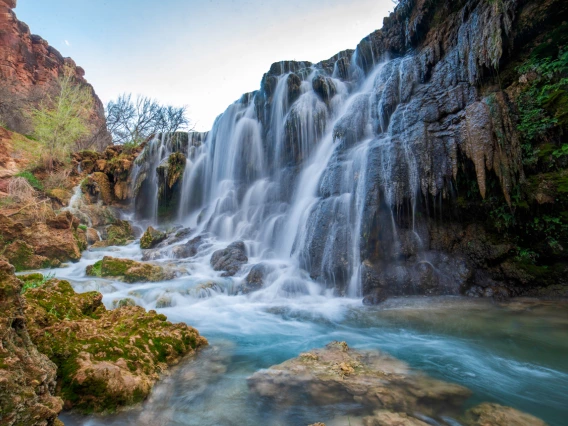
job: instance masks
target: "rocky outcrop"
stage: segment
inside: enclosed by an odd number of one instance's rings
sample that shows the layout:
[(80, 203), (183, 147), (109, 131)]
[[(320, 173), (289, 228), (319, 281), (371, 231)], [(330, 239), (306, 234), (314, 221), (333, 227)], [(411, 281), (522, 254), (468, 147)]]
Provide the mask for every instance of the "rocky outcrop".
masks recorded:
[(345, 342), (334, 342), (321, 349), (314, 350), (302, 354), (298, 357), (254, 374), (248, 379), (249, 389), (256, 394), (286, 405), (293, 404), (305, 404), (326, 405), (356, 402), (368, 408), (381, 409), (409, 414), (418, 413), (432, 417), (457, 413), (463, 404), (471, 394), (469, 390), (461, 386), (440, 381), (418, 373), (412, 372), (405, 363), (380, 352), (358, 351), (349, 348)]
[(215, 271), (224, 271), (222, 275), (224, 277), (233, 276), (240, 270), (241, 266), (248, 262), (248, 258), (246, 255), (246, 248), (243, 242), (239, 241), (230, 244), (227, 248), (216, 251), (211, 255), (210, 263)]
[(483, 403), (467, 411), (465, 418), (466, 424), (469, 426), (483, 426), (487, 425), (498, 426), (546, 426), (545, 422), (529, 414), (521, 412), (510, 407), (507, 407), (492, 403)]
[(27, 306), (25, 316), (30, 332), (31, 339), (41, 352), (47, 355), (58, 366), (58, 391), (65, 402), (65, 407), (87, 412), (115, 411), (119, 407), (135, 404), (145, 399), (160, 376), (168, 367), (176, 364), (185, 356), (194, 353), (208, 342), (194, 329), (184, 324), (171, 324), (164, 315), (125, 303), (108, 312), (102, 304), (102, 294), (95, 292), (76, 294), (68, 282), (52, 280), (26, 291)]
[(0, 215), (0, 248), (2, 255), (6, 258), (15, 266), (17, 271), (58, 266), (65, 262), (79, 260), (82, 252), (86, 247), (85, 231), (78, 227), (79, 222), (70, 212), (63, 212), (57, 216), (47, 219), (45, 223), (39, 222), (32, 223), (16, 221), (4, 215)]
[(174, 273), (160, 266), (143, 263), (127, 259), (119, 259), (106, 256), (104, 258), (93, 265), (88, 266), (86, 270), (87, 275), (91, 276), (117, 279), (128, 283), (149, 282), (157, 282), (169, 280), (174, 278)]
[(126, 149), (122, 146), (114, 145), (106, 148), (103, 152), (85, 151), (81, 151), (73, 154), (72, 156), (75, 168), (82, 173), (86, 173), (87, 176), (81, 185), (83, 192), (91, 203), (101, 200), (108, 206), (113, 205), (122, 206), (126, 205), (131, 201), (132, 195), (132, 191), (131, 172), (135, 161), (140, 152), (144, 147), (142, 146), (131, 149)]
[(167, 238), (167, 233), (159, 231), (150, 226), (147, 229), (140, 239), (140, 247), (143, 249), (149, 249), (153, 248), (163, 241)]
[(0, 260), (0, 425), (33, 425), (50, 426), (62, 424), (56, 419), (63, 406), (63, 401), (55, 394), (57, 366), (44, 355), (40, 353), (30, 339), (27, 322), (25, 316), (25, 302), (21, 294), (23, 283), (14, 276), (14, 268), (6, 262)]
[(472, 392), (461, 386), (434, 379), (419, 372), (411, 370), (406, 363), (378, 351), (359, 351), (349, 348), (345, 342), (332, 342), (322, 349), (311, 350), (281, 364), (257, 372), (248, 378), (249, 389), (255, 394), (283, 406), (313, 405), (322, 406), (360, 405), (363, 413), (371, 411), (372, 415), (364, 415), (360, 420), (364, 426), (425, 426), (431, 424), (463, 424), (468, 426), (511, 425), (522, 426), (546, 424), (539, 419), (515, 409), (485, 402), (463, 413), (464, 404)]
[(32, 35), (28, 26), (17, 19), (12, 9), (16, 6), (16, 0), (0, 0), (0, 94), (0, 113), (3, 119), (15, 130), (25, 134), (26, 127), (24, 113), (25, 109), (36, 105), (44, 98), (45, 94), (53, 90), (66, 67), (71, 67), (78, 82), (91, 90), (94, 101), (90, 122), (92, 128), (91, 143), (100, 148), (111, 143), (111, 138), (106, 129), (106, 122), (102, 103), (84, 77), (85, 71), (76, 65), (72, 59), (63, 57), (58, 51), (37, 35)]

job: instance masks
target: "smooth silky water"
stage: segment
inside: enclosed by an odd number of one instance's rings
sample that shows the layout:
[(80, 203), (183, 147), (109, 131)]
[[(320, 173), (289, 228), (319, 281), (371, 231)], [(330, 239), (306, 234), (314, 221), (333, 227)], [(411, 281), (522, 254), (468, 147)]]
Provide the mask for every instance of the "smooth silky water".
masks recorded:
[[(361, 410), (355, 405), (327, 407), (278, 407), (248, 392), (246, 379), (257, 370), (277, 364), (335, 340), (345, 341), (353, 348), (382, 350), (437, 378), (466, 386), (475, 392), (468, 405), (490, 400), (534, 414), (552, 425), (565, 425), (568, 396), (568, 303), (530, 300), (515, 300), (505, 303), (455, 297), (393, 299), (378, 307), (365, 307), (359, 299), (333, 297), (313, 284), (309, 291), (278, 293), (268, 289), (249, 295), (231, 295), (238, 280), (215, 278), (218, 274), (209, 269), (205, 260), (213, 250), (226, 244), (212, 242), (201, 258), (176, 263), (176, 267), (186, 267), (193, 274), (169, 282), (146, 284), (129, 284), (84, 276), (85, 267), (106, 255), (140, 260), (142, 253), (137, 245), (87, 252), (80, 262), (55, 271), (57, 279), (69, 279), (78, 292), (97, 290), (104, 294), (104, 304), (111, 309), (114, 301), (129, 297), (147, 309), (155, 309), (175, 322), (183, 321), (197, 328), (211, 342), (209, 347), (172, 369), (170, 375), (158, 383), (149, 399), (139, 407), (113, 415), (102, 417), (63, 413), (60, 418), (69, 425), (306, 425), (319, 421), (329, 424), (360, 425)], [(156, 309), (156, 305), (166, 295), (172, 307)], [(201, 285), (212, 280), (218, 284), (217, 290), (205, 290)]]

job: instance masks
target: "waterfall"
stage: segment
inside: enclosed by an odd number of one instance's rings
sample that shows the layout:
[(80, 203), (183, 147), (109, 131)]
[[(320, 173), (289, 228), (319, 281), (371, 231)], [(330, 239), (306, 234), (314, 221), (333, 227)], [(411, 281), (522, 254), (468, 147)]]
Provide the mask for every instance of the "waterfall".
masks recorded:
[(249, 254), (262, 260), (279, 260), (295, 271), (341, 294), (357, 297), (362, 295), (361, 266), (376, 248), (370, 247), (369, 234), (377, 233), (386, 257), (400, 249), (398, 216), (404, 203), (409, 202), (412, 232), (420, 239), (415, 229), (415, 212), (422, 187), (415, 143), (407, 132), (417, 124), (407, 119), (411, 88), (417, 73), (412, 56), (383, 61), (372, 67), (362, 64), (357, 50), (352, 56), (347, 75), (340, 72), (336, 62), (330, 70), (321, 66), (294, 62), (276, 64), (264, 78), (262, 90), (245, 95), (218, 117), (209, 133), (190, 133), (184, 144), (173, 144), (165, 135), (151, 142), (137, 162), (132, 180), (137, 183), (143, 175), (145, 191), (137, 197), (139, 217), (157, 223), (158, 189), (154, 169), (176, 151), (186, 154), (186, 166), (182, 177), (180, 203), (174, 218), (197, 233), (207, 233), (227, 242), (242, 240), (247, 243)]

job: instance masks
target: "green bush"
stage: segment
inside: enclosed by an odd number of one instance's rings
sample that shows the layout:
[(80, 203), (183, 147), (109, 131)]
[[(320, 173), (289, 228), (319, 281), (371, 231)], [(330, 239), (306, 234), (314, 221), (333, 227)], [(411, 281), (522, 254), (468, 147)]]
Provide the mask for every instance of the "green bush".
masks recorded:
[(35, 189), (40, 190), (40, 191), (44, 189), (42, 184), (31, 172), (27, 171), (23, 171), (15, 175), (17, 177), (21, 177), (26, 179), (31, 186)]

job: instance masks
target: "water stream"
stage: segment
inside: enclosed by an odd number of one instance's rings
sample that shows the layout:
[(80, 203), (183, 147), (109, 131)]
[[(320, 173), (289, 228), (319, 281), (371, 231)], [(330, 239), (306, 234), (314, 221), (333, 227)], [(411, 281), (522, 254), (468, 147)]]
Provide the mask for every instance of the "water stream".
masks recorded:
[[(312, 348), (321, 347), (333, 340), (345, 340), (351, 347), (383, 350), (438, 378), (465, 385), (475, 393), (468, 405), (486, 401), (493, 401), (529, 412), (556, 426), (564, 425), (568, 392), (568, 322), (566, 302), (554, 302), (522, 300), (500, 304), (489, 301), (456, 297), (392, 299), (380, 307), (364, 307), (359, 299), (333, 297), (316, 288), (311, 288), (309, 293), (282, 293), (269, 288), (250, 295), (230, 295), (235, 283), (210, 270), (205, 262), (199, 260), (181, 261), (176, 265), (191, 269), (192, 274), (169, 282), (138, 285), (85, 277), (85, 267), (105, 255), (141, 259), (142, 253), (136, 244), (125, 247), (86, 252), (81, 262), (56, 271), (57, 278), (70, 279), (77, 291), (97, 290), (103, 293), (105, 306), (112, 308), (113, 302), (129, 296), (146, 309), (155, 309), (166, 296), (172, 306), (157, 309), (173, 321), (182, 321), (196, 327), (210, 342), (210, 346), (196, 357), (173, 369), (172, 374), (158, 385), (149, 400), (140, 407), (108, 417), (86, 417), (65, 413), (61, 417), (67, 425), (305, 425), (320, 421), (330, 424), (360, 424), (360, 413), (356, 407), (276, 407), (249, 394), (245, 379), (256, 371), (284, 361)], [(212, 280), (219, 284), (215, 292), (199, 286)]]

